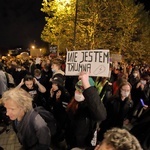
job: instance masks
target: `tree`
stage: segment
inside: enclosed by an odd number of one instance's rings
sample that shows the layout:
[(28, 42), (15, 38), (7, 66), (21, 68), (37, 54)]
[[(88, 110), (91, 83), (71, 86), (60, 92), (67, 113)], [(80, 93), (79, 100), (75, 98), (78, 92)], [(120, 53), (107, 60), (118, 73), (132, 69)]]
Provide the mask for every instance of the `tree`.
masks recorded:
[(64, 51), (65, 49), (66, 48), (71, 46), (71, 43), (73, 39), (73, 30), (74, 22), (72, 14), (73, 14), (73, 8), (74, 2), (70, 1), (60, 1), (56, 0), (49, 2), (48, 2), (44, 0), (42, 4), (43, 6), (42, 11), (48, 14), (48, 17), (46, 17), (47, 24), (45, 26), (43, 32), (42, 30), (41, 38), (45, 41), (53, 45), (57, 45), (58, 49), (58, 51)]
[[(78, 0), (77, 16), (76, 33), (76, 50), (96, 49), (101, 48), (106, 49), (110, 49), (110, 53), (118, 53), (124, 56), (125, 60), (129, 60), (133, 59), (138, 60), (142, 60), (147, 58), (149, 54), (150, 40), (149, 36), (150, 34), (149, 23), (150, 25), (150, 18), (148, 13), (144, 11), (144, 7), (140, 4), (135, 4), (134, 0), (116, 0), (114, 3), (114, 0), (83, 0), (85, 1)], [(50, 2), (43, 1), (43, 6), (42, 11), (48, 14), (48, 17), (46, 18), (47, 24), (46, 24), (41, 36), (43, 40), (57, 45), (63, 49), (67, 48), (72, 49), (73, 45), (74, 24), (75, 12), (75, 0), (71, 0), (68, 2), (64, 3), (63, 0), (54, 0)]]

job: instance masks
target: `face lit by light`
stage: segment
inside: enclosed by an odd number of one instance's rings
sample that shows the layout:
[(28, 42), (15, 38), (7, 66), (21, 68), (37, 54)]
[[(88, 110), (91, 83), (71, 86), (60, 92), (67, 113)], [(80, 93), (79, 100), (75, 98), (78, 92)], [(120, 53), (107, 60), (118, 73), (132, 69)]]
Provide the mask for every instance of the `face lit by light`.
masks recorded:
[(6, 109), (6, 115), (9, 116), (10, 119), (12, 120), (16, 120), (17, 119), (19, 121), (22, 119), (25, 113), (23, 109), (14, 101), (10, 99), (11, 100), (8, 100), (4, 102), (4, 106)]
[(32, 89), (33, 87), (33, 80), (28, 80), (30, 81), (25, 81), (25, 85), (26, 85), (28, 89)]
[(123, 86), (122, 86), (121, 90), (126, 92), (130, 92), (131, 89), (129, 85), (125, 85)]
[(51, 67), (51, 69), (56, 71), (57, 70), (59, 69), (58, 65), (54, 64), (52, 64)]

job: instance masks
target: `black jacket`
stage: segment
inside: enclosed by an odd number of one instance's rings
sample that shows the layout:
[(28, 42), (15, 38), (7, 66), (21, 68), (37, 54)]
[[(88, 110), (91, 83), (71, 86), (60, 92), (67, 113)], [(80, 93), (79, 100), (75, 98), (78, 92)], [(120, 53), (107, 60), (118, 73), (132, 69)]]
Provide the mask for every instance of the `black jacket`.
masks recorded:
[(133, 102), (127, 98), (123, 101), (121, 100), (120, 96), (112, 96), (109, 100), (106, 106), (107, 114), (107, 118), (106, 120), (102, 122), (101, 127), (106, 129), (106, 130), (111, 128), (114, 127), (121, 127), (123, 126), (123, 122), (125, 119), (129, 119), (129, 121), (132, 117), (132, 110)]
[(95, 123), (103, 121), (106, 117), (106, 112), (105, 108), (103, 104), (100, 100), (97, 90), (93, 87), (90, 87), (84, 91), (83, 94), (85, 98), (85, 100), (84, 101), (79, 103), (78, 108), (75, 114), (69, 111), (68, 114), (69, 118), (68, 122), (67, 135), (66, 139), (71, 148), (74, 147), (86, 147), (90, 146), (90, 142), (93, 136), (93, 132), (96, 128), (93, 129), (93, 123)]
[(133, 127), (130, 131), (139, 141), (144, 150), (150, 150), (150, 108), (148, 108), (136, 121), (133, 125)]

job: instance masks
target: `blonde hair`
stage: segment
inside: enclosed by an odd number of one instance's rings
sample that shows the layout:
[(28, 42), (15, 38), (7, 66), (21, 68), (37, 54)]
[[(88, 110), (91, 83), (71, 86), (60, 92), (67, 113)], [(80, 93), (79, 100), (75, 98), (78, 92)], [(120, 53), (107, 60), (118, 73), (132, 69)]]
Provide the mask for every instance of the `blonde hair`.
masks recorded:
[(25, 112), (27, 112), (32, 109), (32, 103), (33, 99), (28, 92), (27, 93), (24, 89), (20, 88), (13, 88), (9, 90), (7, 90), (7, 91), (3, 93), (1, 100), (2, 104), (3, 104), (6, 102), (4, 101), (11, 100), (17, 103), (19, 107), (20, 106)]
[(125, 129), (116, 128), (112, 128), (112, 129), (106, 131), (106, 133), (104, 135), (104, 141), (107, 145), (111, 145), (115, 150), (143, 150), (139, 142), (136, 138), (135, 136), (134, 136)]

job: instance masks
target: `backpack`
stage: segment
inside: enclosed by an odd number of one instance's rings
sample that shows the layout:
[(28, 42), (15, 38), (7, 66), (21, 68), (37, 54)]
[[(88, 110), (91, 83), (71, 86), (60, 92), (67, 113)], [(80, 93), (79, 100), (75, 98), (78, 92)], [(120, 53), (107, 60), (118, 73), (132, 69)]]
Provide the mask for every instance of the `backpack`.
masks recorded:
[(52, 113), (46, 110), (41, 106), (37, 106), (39, 107), (35, 107), (32, 115), (33, 118), (30, 119), (34, 119), (36, 116), (37, 115), (39, 114), (45, 121), (46, 122), (49, 129), (50, 129), (51, 134), (52, 138), (56, 133), (57, 127), (56, 121)]

